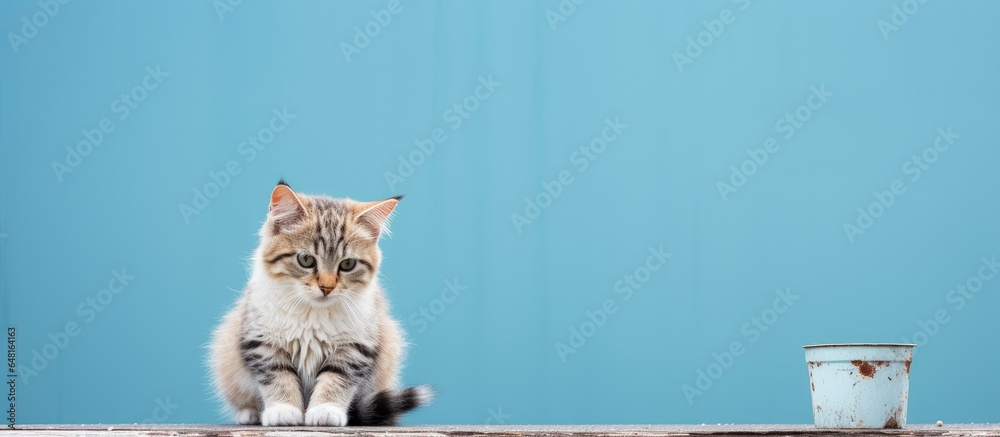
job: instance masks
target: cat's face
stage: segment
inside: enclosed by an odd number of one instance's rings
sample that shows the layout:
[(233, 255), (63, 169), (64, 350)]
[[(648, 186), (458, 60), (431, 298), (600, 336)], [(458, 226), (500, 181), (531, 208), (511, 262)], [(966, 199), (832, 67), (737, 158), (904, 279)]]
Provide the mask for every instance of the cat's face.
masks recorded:
[(280, 183), (272, 193), (268, 218), (261, 230), (262, 249), (259, 253), (265, 272), (283, 286), (279, 288), (277, 298), (293, 302), (297, 300), (316, 306), (329, 306), (342, 299), (351, 300), (366, 292), (376, 278), (381, 255), (377, 245), (378, 239), (399, 199), (395, 198), (374, 202), (360, 202), (347, 199), (334, 199), (323, 196), (309, 196), (295, 193), (286, 184)]

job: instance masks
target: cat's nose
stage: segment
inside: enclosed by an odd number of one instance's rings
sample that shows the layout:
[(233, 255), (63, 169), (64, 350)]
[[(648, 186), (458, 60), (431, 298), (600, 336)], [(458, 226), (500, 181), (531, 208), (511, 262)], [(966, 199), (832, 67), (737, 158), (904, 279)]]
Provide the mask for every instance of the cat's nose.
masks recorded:
[(319, 272), (317, 279), (317, 285), (322, 292), (326, 296), (336, 288), (337, 284), (337, 280), (336, 276), (329, 273), (323, 272)]

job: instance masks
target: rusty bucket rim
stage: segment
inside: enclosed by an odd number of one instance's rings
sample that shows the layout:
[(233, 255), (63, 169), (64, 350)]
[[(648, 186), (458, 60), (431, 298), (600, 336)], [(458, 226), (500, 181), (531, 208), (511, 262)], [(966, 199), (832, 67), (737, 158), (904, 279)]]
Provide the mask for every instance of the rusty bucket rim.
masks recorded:
[(805, 349), (837, 347), (905, 347), (914, 348), (918, 345), (907, 343), (833, 343), (828, 344), (814, 344), (801, 346)]

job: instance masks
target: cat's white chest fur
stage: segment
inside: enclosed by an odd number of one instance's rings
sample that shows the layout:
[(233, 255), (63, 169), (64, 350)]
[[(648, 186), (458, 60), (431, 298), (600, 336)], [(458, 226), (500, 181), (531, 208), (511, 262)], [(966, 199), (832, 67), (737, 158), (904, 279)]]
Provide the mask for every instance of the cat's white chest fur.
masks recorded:
[(287, 318), (285, 323), (275, 327), (274, 334), (280, 343), (284, 343), (299, 371), (301, 376), (314, 375), (322, 363), (324, 359), (336, 350), (339, 336), (342, 342), (344, 333), (350, 332), (343, 322), (331, 317), (332, 312), (326, 311), (321, 312), (310, 308), (303, 308), (303, 312)]
[[(350, 304), (340, 301), (328, 306), (317, 307), (296, 299), (275, 300), (270, 296), (281, 295), (270, 290), (266, 293), (254, 293), (262, 299), (251, 298), (250, 304), (258, 308), (263, 316), (262, 324), (263, 334), (289, 353), (303, 383), (309, 386), (326, 359), (337, 352), (344, 345), (362, 340), (368, 330), (365, 325), (368, 302), (353, 300)], [(284, 286), (272, 284), (259, 284), (263, 286)]]

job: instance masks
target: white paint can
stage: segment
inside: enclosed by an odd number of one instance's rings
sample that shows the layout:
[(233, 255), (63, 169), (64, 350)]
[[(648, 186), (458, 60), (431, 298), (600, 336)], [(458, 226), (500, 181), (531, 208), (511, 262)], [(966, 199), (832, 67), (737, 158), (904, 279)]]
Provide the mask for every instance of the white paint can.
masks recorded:
[(910, 367), (913, 354), (914, 344), (824, 344), (804, 346), (809, 372), (813, 411), (815, 425), (820, 428), (902, 428), (906, 422)]

